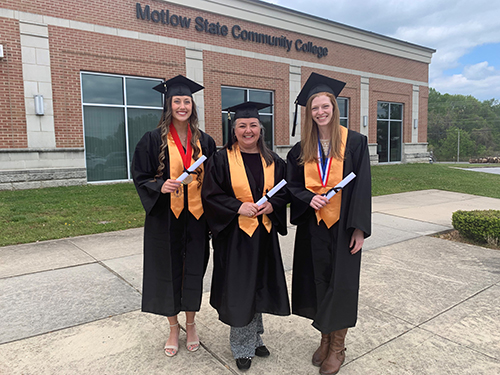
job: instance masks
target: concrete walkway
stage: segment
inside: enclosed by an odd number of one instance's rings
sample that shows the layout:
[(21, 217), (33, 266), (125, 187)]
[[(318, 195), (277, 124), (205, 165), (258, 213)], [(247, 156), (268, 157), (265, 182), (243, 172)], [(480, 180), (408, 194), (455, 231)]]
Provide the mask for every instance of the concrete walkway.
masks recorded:
[[(186, 334), (181, 332), (179, 354), (167, 359), (162, 349), (169, 332), (166, 318), (140, 312), (142, 261), (142, 228), (116, 232), (0, 248), (0, 374), (238, 374), (228, 343), (229, 328), (217, 320), (216, 311), (208, 304), (211, 267), (207, 272), (202, 308), (196, 318), (202, 345), (199, 351), (190, 354), (185, 348)], [(427, 190), (373, 198), (373, 236), (366, 241), (363, 255), (358, 325), (347, 334), (347, 359), (339, 374), (500, 374), (500, 251), (442, 240), (428, 235), (451, 228), (451, 213), (459, 209), (500, 209), (500, 200), (437, 190)], [(249, 374), (315, 374), (319, 371), (309, 363), (319, 341), (319, 334), (307, 320), (296, 316), (280, 317), (264, 315), (266, 332), (263, 337), (272, 355), (268, 358), (254, 358)], [(290, 286), (294, 227), (290, 227), (289, 235), (282, 238), (283, 257)], [(179, 320), (184, 327), (184, 316)]]

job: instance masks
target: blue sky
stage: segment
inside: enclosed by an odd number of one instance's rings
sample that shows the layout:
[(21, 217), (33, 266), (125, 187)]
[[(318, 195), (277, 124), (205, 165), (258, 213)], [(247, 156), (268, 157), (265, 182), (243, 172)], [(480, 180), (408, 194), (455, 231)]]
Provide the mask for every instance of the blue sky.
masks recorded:
[(495, 99), (500, 100), (500, 1), (494, 0), (282, 0), (266, 0), (271, 3), (348, 25), (435, 49), (437, 50), (432, 59), (429, 70), (429, 85), (442, 93), (472, 95), (480, 100)]

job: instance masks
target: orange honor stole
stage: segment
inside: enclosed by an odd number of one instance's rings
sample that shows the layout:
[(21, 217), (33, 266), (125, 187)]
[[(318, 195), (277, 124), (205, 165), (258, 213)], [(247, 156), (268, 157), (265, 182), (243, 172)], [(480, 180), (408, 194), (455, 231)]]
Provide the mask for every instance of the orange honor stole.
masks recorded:
[[(190, 146), (191, 134), (189, 127), (188, 130), (187, 149), (185, 153), (177, 134), (174, 127), (171, 124), (170, 130), (167, 136), (168, 142), (168, 147), (170, 171), (170, 178), (177, 178), (195, 161), (192, 157), (192, 151)], [(193, 182), (187, 185), (188, 193), (188, 209), (197, 220), (202, 216), (203, 210), (201, 198), (201, 187), (195, 179)], [(171, 209), (177, 219), (184, 208), (184, 198), (183, 194), (184, 190), (184, 186), (182, 186), (175, 192), (170, 194), (170, 203)], [(199, 140), (197, 140), (197, 145), (201, 151), (201, 145)], [(203, 164), (198, 168), (202, 168), (201, 176), (203, 176)], [(177, 136), (178, 144), (174, 138)]]
[[(236, 198), (242, 202), (249, 202), (254, 203), (251, 190), (240, 150), (238, 145), (234, 144), (231, 150), (227, 149), (227, 153), (232, 187)], [(238, 222), (240, 228), (251, 237), (259, 225), (257, 217), (248, 217), (239, 215)], [(263, 157), (261, 155), (261, 159), (264, 172), (264, 195), (274, 187), (274, 163), (267, 167)], [(269, 233), (272, 227), (272, 222), (265, 213), (262, 217), (262, 222)]]
[[(322, 181), (319, 162), (309, 162), (304, 164), (305, 187), (310, 191), (319, 195), (327, 193), (332, 188), (336, 186), (343, 178), (343, 167), (344, 161), (332, 158), (327, 174), (325, 183)], [(340, 214), (342, 191), (340, 191), (332, 197), (329, 203), (319, 210), (316, 210), (317, 223), (319, 224), (322, 219), (328, 228), (329, 228), (339, 220)], [(344, 127), (340, 125), (341, 133), (341, 146), (340, 153), (343, 157), (345, 153), (345, 147), (347, 139), (348, 130)]]

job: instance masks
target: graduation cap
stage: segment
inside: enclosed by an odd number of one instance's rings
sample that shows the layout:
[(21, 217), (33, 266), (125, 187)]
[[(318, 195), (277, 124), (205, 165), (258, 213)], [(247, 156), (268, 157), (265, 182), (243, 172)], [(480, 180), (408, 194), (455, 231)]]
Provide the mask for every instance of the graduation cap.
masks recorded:
[[(223, 110), (228, 112), (228, 130), (227, 134), (229, 135), (228, 139), (228, 145), (231, 146), (232, 144), (231, 130), (232, 124), (232, 120), (234, 121), (240, 118), (256, 118), (260, 120), (259, 114), (259, 110), (272, 106), (272, 104), (258, 102), (248, 101), (223, 109)], [(231, 120), (231, 112), (234, 112), (234, 116)]]
[(192, 93), (193, 94), (205, 88), (204, 87), (193, 81), (181, 75), (175, 77), (165, 81), (158, 85), (152, 88), (161, 93), (165, 94), (164, 111), (167, 98), (174, 96), (188, 96), (192, 97)]
[(297, 119), (298, 105), (306, 106), (307, 102), (312, 95), (322, 92), (332, 93), (336, 99), (340, 93), (346, 84), (347, 83), (322, 75), (312, 72), (296, 99), (295, 102), (295, 108), (294, 123), (292, 131), (292, 137), (295, 136), (295, 132)]

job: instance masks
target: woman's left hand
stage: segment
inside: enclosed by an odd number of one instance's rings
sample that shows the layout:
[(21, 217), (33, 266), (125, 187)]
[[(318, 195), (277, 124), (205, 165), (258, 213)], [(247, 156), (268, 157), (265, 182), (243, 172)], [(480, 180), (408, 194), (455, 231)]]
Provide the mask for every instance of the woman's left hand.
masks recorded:
[(364, 243), (364, 232), (361, 230), (356, 228), (353, 233), (351, 238), (350, 245), (351, 251), (350, 251), (352, 255), (356, 254), (362, 247)]
[(265, 202), (265, 203), (260, 206), (258, 211), (255, 216), (258, 216), (264, 214), (269, 214), (273, 212), (273, 208), (272, 204), (268, 201)]

